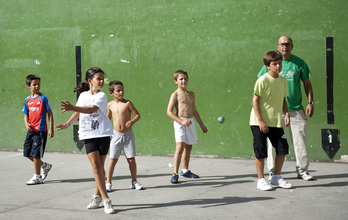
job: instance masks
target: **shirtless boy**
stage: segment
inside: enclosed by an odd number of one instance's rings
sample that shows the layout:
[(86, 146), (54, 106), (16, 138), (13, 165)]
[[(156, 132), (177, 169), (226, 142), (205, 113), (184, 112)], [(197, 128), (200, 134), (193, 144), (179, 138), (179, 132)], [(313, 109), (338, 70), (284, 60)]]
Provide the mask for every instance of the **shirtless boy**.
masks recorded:
[[(132, 180), (130, 188), (139, 190), (143, 188), (141, 184), (137, 180), (137, 169), (135, 157), (136, 153), (135, 142), (134, 134), (132, 130), (132, 126), (141, 118), (139, 113), (131, 101), (124, 99), (124, 87), (122, 82), (118, 81), (113, 81), (109, 83), (109, 91), (114, 100), (109, 102), (108, 105), (107, 112), (109, 119), (113, 118), (113, 124), (114, 134), (110, 143), (110, 157), (107, 169), (107, 175), (106, 188), (108, 192), (112, 192), (112, 178), (115, 166), (117, 162), (122, 150), (123, 150), (128, 162)], [(132, 114), (135, 116), (131, 119)]]
[[(195, 101), (195, 96), (194, 92), (186, 90), (188, 83), (188, 75), (186, 71), (182, 70), (179, 70), (174, 73), (174, 81), (178, 88), (171, 96), (169, 102), (167, 109), (167, 114), (170, 118), (174, 120), (174, 128), (175, 132), (176, 148), (174, 158), (173, 174), (171, 178), (171, 183), (178, 183), (179, 178), (178, 174), (181, 158), (182, 157), (183, 168), (180, 174), (182, 177), (193, 178), (199, 178), (199, 176), (193, 173), (189, 169), (189, 165), (191, 152), (192, 148), (192, 144), (196, 144), (198, 142), (195, 124), (193, 117), (197, 121), (201, 128), (204, 133), (207, 133), (207, 129), (203, 123), (198, 112), (196, 108)], [(176, 111), (174, 114), (174, 107)]]

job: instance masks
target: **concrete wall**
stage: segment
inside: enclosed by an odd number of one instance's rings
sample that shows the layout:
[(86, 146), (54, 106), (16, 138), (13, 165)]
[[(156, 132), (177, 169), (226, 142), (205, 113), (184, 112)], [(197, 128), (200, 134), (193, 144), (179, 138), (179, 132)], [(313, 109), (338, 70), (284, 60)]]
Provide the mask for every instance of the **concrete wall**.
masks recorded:
[[(313, 76), (311, 80), (314, 89), (315, 115), (310, 121), (308, 144), (310, 160), (328, 161), (339, 159), (341, 155), (348, 154), (347, 139), (347, 103), (346, 99), (348, 78), (345, 71), (348, 67), (344, 53), (348, 50), (347, 38), (348, 16), (346, 12), (348, 2), (344, 0), (330, 2), (321, 0), (267, 1), (250, 0), (246, 1), (220, 0), (210, 1), (159, 0), (99, 1), (38, 0), (24, 1), (10, 1), (0, 0), (0, 71), (1, 75), (0, 86), (0, 149), (22, 149), (26, 132), (24, 127), (22, 110), (24, 99), (30, 94), (25, 84), (25, 77), (29, 74), (38, 74), (42, 79), (41, 91), (48, 96), (52, 107), (56, 124), (64, 122), (70, 117), (70, 113), (60, 114), (59, 101), (65, 99), (75, 103), (76, 99), (73, 89), (76, 85), (75, 58), (75, 46), (82, 46), (82, 79), (88, 67), (97, 66), (105, 71), (108, 82), (115, 79), (123, 81), (125, 88), (125, 97), (133, 101), (143, 117), (134, 127), (138, 153), (144, 154), (165, 155), (173, 153), (175, 148), (172, 120), (166, 116), (166, 108), (170, 95), (176, 88), (171, 75), (178, 69), (186, 69), (190, 75), (189, 89), (195, 92), (198, 111), (209, 130), (207, 135), (198, 130), (199, 143), (194, 146), (193, 154), (249, 158), (253, 157), (252, 136), (248, 125), (253, 88), (257, 74), (263, 65), (262, 58), (264, 53), (275, 48), (277, 40), (281, 35), (290, 35), (294, 41), (293, 53), (305, 59), (309, 66)], [(326, 37), (334, 37), (334, 77), (333, 86), (335, 123), (329, 125), (327, 121), (326, 46)], [(58, 151), (67, 152), (78, 151), (73, 139), (73, 129), (57, 131), (54, 138), (48, 141), (47, 151)], [(322, 148), (322, 129), (338, 129), (341, 135), (336, 135), (341, 147), (331, 160)], [(216, 119), (220, 116), (224, 116), (226, 120), (224, 124), (219, 124)], [(287, 159), (294, 159), (293, 149)], [(107, 93), (106, 85), (103, 91)]]

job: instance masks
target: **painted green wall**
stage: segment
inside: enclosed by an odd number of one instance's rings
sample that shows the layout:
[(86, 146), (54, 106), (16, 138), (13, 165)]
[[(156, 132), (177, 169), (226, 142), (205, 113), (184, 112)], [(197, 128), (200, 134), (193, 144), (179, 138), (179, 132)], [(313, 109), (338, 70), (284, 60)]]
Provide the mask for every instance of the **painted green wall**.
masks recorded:
[[(0, 0), (0, 122), (0, 149), (21, 149), (26, 134), (22, 111), (24, 100), (30, 93), (25, 84), (25, 77), (29, 74), (38, 74), (42, 79), (41, 91), (48, 96), (54, 113), (55, 124), (64, 123), (72, 113), (60, 113), (59, 101), (65, 99), (75, 103), (76, 95), (72, 92), (75, 85), (75, 46), (82, 46), (82, 67), (83, 77), (87, 69), (93, 66), (98, 66), (104, 70), (108, 81), (117, 79), (123, 81), (125, 88), (125, 97), (133, 101), (143, 118), (134, 126), (138, 153), (144, 154), (163, 155), (172, 154), (175, 148), (172, 121), (166, 114), (166, 108), (170, 95), (176, 88), (171, 75), (178, 69), (187, 69), (190, 79), (188, 88), (196, 93), (196, 102), (198, 110), (209, 131), (206, 135), (198, 130), (199, 144), (195, 145), (193, 153), (199, 155), (216, 155), (222, 157), (236, 157), (249, 158), (253, 157), (252, 136), (248, 125), (253, 88), (257, 74), (262, 66), (262, 57), (264, 53), (275, 48), (277, 40), (282, 35), (292, 36), (295, 45), (293, 53), (306, 60), (313, 75), (311, 81), (314, 88), (315, 114), (310, 121), (308, 144), (310, 160), (326, 161), (330, 160), (321, 147), (321, 129), (340, 129), (341, 148), (333, 159), (339, 159), (341, 155), (348, 154), (347, 139), (347, 115), (345, 111), (348, 107), (346, 99), (348, 78), (344, 71), (348, 68), (345, 53), (348, 49), (347, 37), (348, 33), (348, 2), (344, 0), (330, 2), (321, 0), (267, 1), (252, 0), (246, 1), (226, 0), (204, 1), (168, 0), (88, 1), (48, 0), (12, 1)], [(334, 37), (334, 103), (335, 125), (327, 125), (326, 76), (326, 37)], [(73, 139), (73, 130), (69, 129), (64, 131), (56, 131), (54, 138), (48, 141), (47, 151), (58, 151), (67, 152), (78, 151)], [(223, 115), (226, 119), (225, 124), (219, 124), (216, 119)], [(293, 159), (294, 155), (292, 151), (287, 159)], [(107, 93), (106, 86), (103, 91)]]

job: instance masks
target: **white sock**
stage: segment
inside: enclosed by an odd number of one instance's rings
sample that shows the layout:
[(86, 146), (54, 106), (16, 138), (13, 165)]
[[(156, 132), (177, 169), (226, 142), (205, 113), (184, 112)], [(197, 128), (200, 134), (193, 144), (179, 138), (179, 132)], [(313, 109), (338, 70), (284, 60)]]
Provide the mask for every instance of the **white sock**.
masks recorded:
[(40, 178), (42, 176), (39, 174), (35, 174), (35, 178)]
[(189, 171), (188, 169), (182, 169), (182, 172), (185, 173)]

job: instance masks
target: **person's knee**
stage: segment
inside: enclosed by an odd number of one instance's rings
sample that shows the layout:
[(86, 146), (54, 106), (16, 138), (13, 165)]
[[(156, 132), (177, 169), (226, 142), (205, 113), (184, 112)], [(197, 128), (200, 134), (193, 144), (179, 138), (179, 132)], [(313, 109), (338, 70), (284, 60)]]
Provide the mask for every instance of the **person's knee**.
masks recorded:
[(117, 164), (118, 160), (119, 159), (109, 158), (109, 164), (116, 166), (115, 165)]
[(100, 172), (101, 170), (102, 172), (102, 166), (98, 163), (91, 163), (93, 172), (96, 173)]
[(176, 149), (175, 153), (179, 155), (183, 155), (182, 154), (184, 150), (184, 148), (183, 144), (179, 143), (177, 143), (176, 148)]
[(128, 163), (131, 164), (135, 164), (135, 157), (131, 157), (133, 158), (127, 158)]
[(89, 153), (91, 154), (88, 154), (88, 157), (90, 161), (93, 171), (93, 172), (97, 173), (98, 171), (103, 169), (103, 165), (101, 163), (99, 155), (95, 156), (97, 155), (93, 153)]

